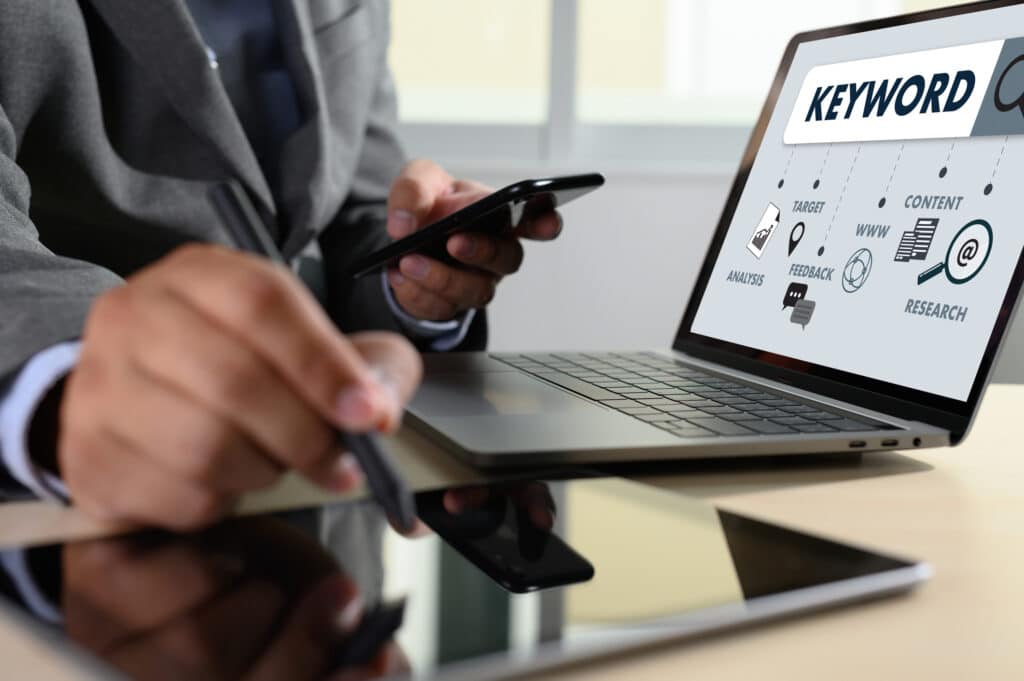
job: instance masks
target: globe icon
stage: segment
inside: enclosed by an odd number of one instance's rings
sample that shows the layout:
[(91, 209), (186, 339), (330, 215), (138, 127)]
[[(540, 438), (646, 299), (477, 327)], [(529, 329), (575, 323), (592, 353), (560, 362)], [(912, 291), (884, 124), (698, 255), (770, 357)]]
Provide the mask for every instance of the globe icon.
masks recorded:
[(871, 252), (867, 248), (863, 248), (856, 251), (849, 259), (843, 271), (842, 278), (842, 285), (845, 292), (850, 293), (858, 291), (864, 286), (870, 274), (873, 262), (873, 257)]

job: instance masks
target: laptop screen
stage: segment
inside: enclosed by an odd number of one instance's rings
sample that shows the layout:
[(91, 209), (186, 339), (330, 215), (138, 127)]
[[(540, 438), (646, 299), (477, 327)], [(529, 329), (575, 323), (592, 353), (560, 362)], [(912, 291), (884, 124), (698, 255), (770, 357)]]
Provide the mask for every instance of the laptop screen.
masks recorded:
[(969, 400), (1024, 246), (1021, 179), (1024, 175), (1024, 6), (1016, 5), (874, 29), (798, 42), (740, 194), (726, 231), (718, 236), (717, 252), (696, 311), (691, 305), (692, 334), (962, 402)]

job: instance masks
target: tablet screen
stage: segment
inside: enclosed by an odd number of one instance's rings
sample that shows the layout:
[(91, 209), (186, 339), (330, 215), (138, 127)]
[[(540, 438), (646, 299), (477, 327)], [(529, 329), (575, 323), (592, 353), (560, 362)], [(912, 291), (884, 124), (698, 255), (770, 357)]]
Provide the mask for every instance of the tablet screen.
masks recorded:
[(301, 513), (236, 519), (191, 536), (155, 533), (0, 552), (0, 586), (7, 602), (90, 657), (134, 679), (342, 679), (404, 674), (427, 679), (464, 670), (471, 678), (500, 677), (527, 668), (589, 656), (907, 588), (923, 578), (923, 566), (749, 519), (667, 491), (612, 478), (568, 482), (532, 481), (422, 493), (417, 500), (423, 516), (439, 533), (411, 540), (392, 533), (371, 503), (354, 502)]

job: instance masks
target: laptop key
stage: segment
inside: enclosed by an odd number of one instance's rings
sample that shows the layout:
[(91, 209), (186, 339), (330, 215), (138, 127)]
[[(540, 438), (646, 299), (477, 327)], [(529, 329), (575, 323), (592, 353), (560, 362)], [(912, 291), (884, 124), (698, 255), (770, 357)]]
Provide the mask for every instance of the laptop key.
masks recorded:
[(736, 412), (738, 413), (716, 414), (712, 414), (718, 417), (729, 421), (738, 422), (755, 421), (762, 421), (762, 418), (752, 414), (743, 412)]
[(680, 418), (698, 417), (702, 417), (706, 415), (705, 412), (696, 409), (682, 408), (678, 405), (674, 407), (662, 407), (661, 411), (671, 414)]
[(876, 430), (885, 427), (848, 418), (841, 418), (843, 419), (825, 421), (824, 425), (830, 426), (838, 430), (845, 431), (865, 431)]
[(632, 407), (642, 408), (645, 406), (636, 401), (626, 399), (613, 399), (609, 400), (605, 400), (601, 401), (601, 404), (619, 410)]
[(554, 384), (593, 400), (599, 401), (619, 399), (619, 395), (606, 389), (595, 386), (573, 377), (565, 374), (554, 372), (537, 372), (535, 375)]
[(802, 425), (811, 424), (812, 420), (797, 416), (786, 416), (788, 417), (772, 418), (772, 421), (786, 425)]
[(793, 414), (805, 415), (808, 414), (813, 414), (819, 411), (818, 409), (810, 405), (798, 404), (798, 405), (783, 407), (782, 409), (787, 412)]
[(655, 398), (653, 399), (639, 399), (638, 402), (645, 405), (655, 407), (661, 407), (678, 406), (675, 401), (665, 398)]
[(808, 424), (798, 424), (793, 427), (802, 433), (815, 433), (836, 432), (836, 429), (824, 424), (814, 423)]
[(716, 407), (707, 407), (702, 410), (706, 412), (715, 415), (721, 416), (741, 413), (740, 410), (727, 406), (718, 406)]
[(716, 434), (711, 431), (699, 427), (679, 428), (672, 427), (664, 429), (668, 432), (679, 437), (688, 439), (697, 438), (712, 437)]
[(621, 389), (629, 390), (632, 387), (627, 384), (617, 381), (595, 381), (591, 384), (613, 391), (617, 391)]
[(647, 399), (659, 399), (659, 396), (651, 392), (634, 389), (629, 391), (613, 391), (618, 393), (621, 397), (634, 400)]
[(659, 413), (654, 415), (634, 415), (634, 417), (642, 421), (653, 424), (672, 422), (678, 420), (676, 417), (666, 413)]
[(755, 421), (743, 421), (739, 423), (744, 426), (762, 434), (778, 434), (791, 433), (795, 432), (793, 428), (785, 425), (779, 424), (764, 420), (759, 420)]
[(686, 419), (693, 425), (710, 430), (721, 435), (741, 435), (754, 434), (753, 430), (747, 428), (740, 424), (715, 417), (698, 418)]
[(637, 417), (646, 415), (651, 416), (666, 413), (652, 407), (628, 407), (619, 409), (617, 410), (626, 414)]
[(790, 416), (788, 413), (777, 409), (750, 409), (749, 413), (765, 419), (769, 419), (782, 418)]

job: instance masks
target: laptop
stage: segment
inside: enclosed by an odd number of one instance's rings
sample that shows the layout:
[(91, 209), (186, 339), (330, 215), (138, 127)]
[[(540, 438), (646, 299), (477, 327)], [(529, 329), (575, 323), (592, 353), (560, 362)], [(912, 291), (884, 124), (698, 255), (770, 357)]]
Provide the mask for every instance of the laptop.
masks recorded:
[[(997, 0), (797, 34), (790, 43), (746, 151), (674, 341), (664, 350), (623, 353), (479, 353), (427, 356), (424, 385), (410, 404), (408, 423), (479, 467), (818, 453), (842, 453), (955, 445), (967, 435), (1017, 303), (1024, 271), (1018, 182), (1024, 175), (1024, 3)], [(618, 310), (609, 323), (629, 323), (630, 310)]]

